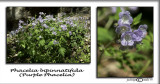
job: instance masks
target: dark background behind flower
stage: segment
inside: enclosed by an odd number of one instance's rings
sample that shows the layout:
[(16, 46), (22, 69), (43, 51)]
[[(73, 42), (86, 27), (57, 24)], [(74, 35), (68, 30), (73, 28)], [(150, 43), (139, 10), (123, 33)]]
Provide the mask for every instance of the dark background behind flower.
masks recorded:
[(148, 27), (147, 31), (147, 35), (142, 41), (142, 43), (137, 45), (136, 48), (129, 49), (123, 50), (119, 47), (122, 45), (118, 42), (121, 40), (116, 37), (117, 36), (115, 30), (118, 24), (117, 24), (119, 17), (119, 12), (118, 7), (98, 7), (97, 10), (97, 77), (152, 77), (153, 75), (153, 7), (121, 7), (120, 9), (131, 12), (130, 13), (133, 18), (135, 17), (139, 14), (142, 13), (142, 15), (140, 23), (134, 26), (131, 25), (131, 27), (134, 31), (135, 30), (139, 27), (139, 25), (147, 24)]

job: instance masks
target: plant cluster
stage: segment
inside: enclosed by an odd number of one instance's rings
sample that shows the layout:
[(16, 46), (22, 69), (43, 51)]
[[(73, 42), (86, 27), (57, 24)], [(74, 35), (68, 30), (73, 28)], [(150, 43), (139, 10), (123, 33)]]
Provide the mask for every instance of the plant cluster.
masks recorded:
[(147, 26), (146, 24), (142, 25), (141, 24), (137, 30), (133, 30), (131, 29), (131, 25), (133, 21), (133, 19), (130, 15), (130, 12), (128, 11), (123, 11), (119, 13), (118, 27), (116, 29), (116, 34), (117, 32), (120, 36), (121, 34), (121, 45), (124, 46), (132, 46), (136, 45), (136, 44), (141, 42), (144, 37), (146, 36), (147, 32)]
[[(153, 24), (152, 19), (147, 18), (142, 18), (142, 12), (144, 16), (145, 17), (147, 16), (146, 12), (148, 12), (151, 16), (153, 12), (143, 11), (137, 11), (137, 13), (135, 13), (135, 11), (128, 10), (127, 11), (128, 7), (124, 8), (125, 10), (124, 9), (123, 11), (121, 7), (115, 7), (116, 9), (114, 13), (110, 10), (112, 9), (108, 7), (99, 7), (98, 10), (98, 21), (97, 19), (98, 27), (98, 38), (97, 47), (98, 45), (97, 51), (97, 55), (98, 73), (98, 77), (152, 77), (153, 75), (153, 63), (152, 65), (153, 59)], [(117, 71), (121, 71), (118, 74)], [(137, 9), (140, 9), (138, 6)], [(127, 74), (122, 74), (122, 73), (126, 73)], [(140, 8), (142, 9), (144, 9), (144, 8)], [(131, 16), (136, 16), (134, 17)]]
[(62, 17), (58, 17), (51, 15), (46, 15), (46, 13), (40, 12), (38, 18), (35, 14), (35, 17), (30, 18), (25, 22), (21, 20), (19, 20), (19, 27), (15, 31), (11, 31), (7, 36), (7, 63), (89, 63), (90, 61), (90, 22), (89, 17), (81, 16), (67, 16), (65, 12)]

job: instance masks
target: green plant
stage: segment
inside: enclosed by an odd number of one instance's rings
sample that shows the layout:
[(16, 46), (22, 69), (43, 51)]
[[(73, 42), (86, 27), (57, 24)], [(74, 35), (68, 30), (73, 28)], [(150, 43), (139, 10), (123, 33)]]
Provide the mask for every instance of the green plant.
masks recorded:
[[(15, 62), (20, 63), (89, 63), (90, 61), (90, 46), (89, 48), (90, 42), (90, 35), (89, 37), (90, 29), (89, 30), (90, 25), (88, 23), (89, 19), (84, 17), (78, 16), (80, 17), (65, 17), (67, 16), (59, 17), (55, 17), (52, 15), (46, 15), (45, 13), (41, 12), (37, 19), (37, 17), (36, 16), (29, 19), (28, 18), (29, 23), (24, 23), (24, 21), (19, 20), (19, 27), (17, 30), (13, 31), (10, 32), (7, 37), (7, 63), (11, 63)], [(86, 57), (88, 58), (83, 58)]]

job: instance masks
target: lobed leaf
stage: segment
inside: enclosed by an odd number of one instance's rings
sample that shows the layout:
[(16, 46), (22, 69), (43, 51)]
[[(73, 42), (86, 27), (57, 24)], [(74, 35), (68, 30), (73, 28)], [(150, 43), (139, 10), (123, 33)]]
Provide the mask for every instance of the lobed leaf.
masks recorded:
[(60, 55), (65, 56), (66, 49), (62, 47), (61, 48), (60, 47), (58, 51)]

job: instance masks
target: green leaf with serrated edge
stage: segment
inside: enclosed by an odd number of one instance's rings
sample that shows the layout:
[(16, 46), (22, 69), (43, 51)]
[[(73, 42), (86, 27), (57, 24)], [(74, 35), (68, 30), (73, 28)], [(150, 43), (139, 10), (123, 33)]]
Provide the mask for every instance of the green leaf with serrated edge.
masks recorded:
[(138, 14), (133, 20), (133, 24), (136, 25), (139, 23), (140, 23), (141, 17), (142, 17), (142, 13)]

